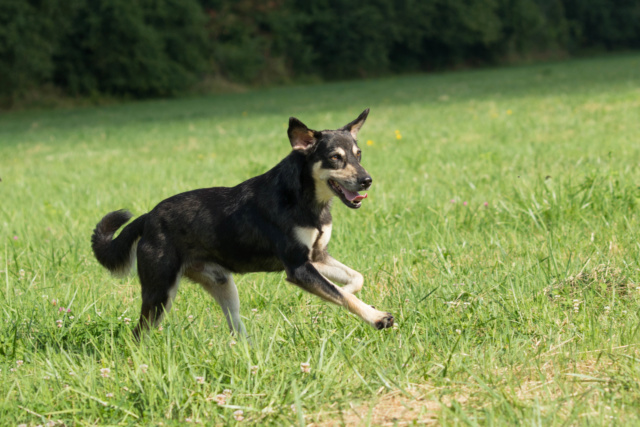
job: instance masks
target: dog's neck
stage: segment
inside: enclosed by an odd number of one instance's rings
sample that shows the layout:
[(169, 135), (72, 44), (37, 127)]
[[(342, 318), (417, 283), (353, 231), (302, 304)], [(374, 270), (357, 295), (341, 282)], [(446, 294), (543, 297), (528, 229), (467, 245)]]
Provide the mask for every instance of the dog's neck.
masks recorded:
[(286, 186), (288, 192), (300, 201), (300, 208), (306, 212), (306, 216), (315, 224), (319, 226), (327, 224), (331, 222), (331, 216), (330, 211), (332, 199), (322, 201), (318, 199), (316, 184), (312, 175), (312, 168), (305, 155), (297, 151), (293, 151), (274, 169), (278, 169), (279, 180), (282, 186)]

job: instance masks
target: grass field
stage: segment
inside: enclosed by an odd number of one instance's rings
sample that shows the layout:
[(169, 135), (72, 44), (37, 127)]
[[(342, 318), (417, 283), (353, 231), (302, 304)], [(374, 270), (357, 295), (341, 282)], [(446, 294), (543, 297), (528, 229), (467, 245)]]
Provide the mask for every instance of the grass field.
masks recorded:
[[(6, 114), (0, 117), (0, 424), (157, 425), (258, 423), (276, 425), (334, 424), (397, 425), (412, 423), (525, 425), (640, 424), (640, 55), (531, 66), (282, 88), (213, 97), (135, 103), (99, 108)], [(285, 282), (282, 274), (236, 276), (251, 345), (229, 335), (221, 310), (200, 288), (184, 280), (170, 316), (139, 346), (130, 334), (138, 315), (140, 300), (137, 278), (115, 279), (94, 260), (90, 247), (91, 230), (106, 212), (125, 207), (139, 216), (170, 195), (199, 187), (230, 186), (269, 169), (290, 151), (285, 125), (292, 114), (313, 128), (336, 128), (353, 119), (367, 106), (372, 112), (360, 135), (364, 164), (375, 182), (362, 208), (354, 212), (336, 201), (330, 253), (366, 276), (361, 299), (396, 316), (395, 328), (377, 332), (340, 308), (330, 306)], [(300, 363), (309, 363), (310, 372), (304, 373)]]

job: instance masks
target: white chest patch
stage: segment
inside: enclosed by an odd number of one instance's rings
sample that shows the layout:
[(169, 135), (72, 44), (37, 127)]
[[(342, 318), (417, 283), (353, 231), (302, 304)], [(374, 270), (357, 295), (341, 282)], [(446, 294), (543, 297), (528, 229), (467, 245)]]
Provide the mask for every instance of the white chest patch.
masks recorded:
[(316, 228), (308, 227), (294, 227), (294, 233), (298, 241), (304, 245), (311, 250), (313, 247), (318, 237), (319, 232)]
[(310, 250), (315, 249), (325, 249), (330, 241), (332, 229), (332, 224), (322, 227), (322, 234), (317, 229), (312, 227), (295, 227), (294, 232), (296, 239)]

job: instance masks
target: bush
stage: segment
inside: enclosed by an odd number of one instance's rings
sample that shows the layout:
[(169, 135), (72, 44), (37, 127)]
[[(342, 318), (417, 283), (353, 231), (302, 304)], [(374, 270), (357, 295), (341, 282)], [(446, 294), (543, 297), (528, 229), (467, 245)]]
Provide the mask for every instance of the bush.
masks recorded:
[(379, 75), (391, 72), (423, 71), (460, 64), (497, 63), (509, 57), (559, 51), (575, 53), (604, 48), (609, 50), (640, 47), (640, 3), (633, 0), (132, 0), (0, 0), (0, 97), (11, 99), (48, 83), (70, 94), (100, 94), (140, 97), (172, 95), (188, 89), (208, 73), (241, 83), (267, 83), (287, 80), (292, 77), (311, 76), (329, 79)]
[(44, 1), (8, 0), (0, 0), (0, 96), (7, 97), (17, 96), (27, 90), (41, 85), (50, 79), (54, 68), (52, 53), (55, 47), (57, 36), (54, 23), (48, 13), (50, 9), (50, 4)]
[(72, 7), (68, 28), (55, 57), (56, 68), (55, 83), (74, 94), (101, 93), (122, 95), (127, 94), (139, 97), (173, 94), (196, 82), (205, 68), (205, 48), (204, 15), (196, 2), (183, 0), (75, 0)]

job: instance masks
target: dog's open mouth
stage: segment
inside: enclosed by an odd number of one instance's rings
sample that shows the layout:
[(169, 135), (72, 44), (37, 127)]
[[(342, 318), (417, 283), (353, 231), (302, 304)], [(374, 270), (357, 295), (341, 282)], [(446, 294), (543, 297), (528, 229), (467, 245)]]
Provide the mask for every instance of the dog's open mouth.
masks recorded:
[(339, 183), (333, 180), (328, 180), (328, 184), (334, 192), (340, 199), (345, 205), (351, 208), (356, 209), (360, 207), (363, 199), (367, 198), (367, 193), (361, 195), (357, 192), (353, 192), (348, 190)]

